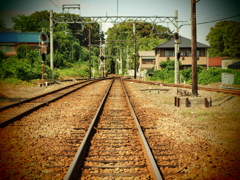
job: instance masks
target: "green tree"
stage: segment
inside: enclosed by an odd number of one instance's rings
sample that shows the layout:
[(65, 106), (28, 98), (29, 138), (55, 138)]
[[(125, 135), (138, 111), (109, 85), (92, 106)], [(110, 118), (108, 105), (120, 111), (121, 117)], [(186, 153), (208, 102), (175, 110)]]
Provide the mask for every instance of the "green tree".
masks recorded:
[(210, 44), (209, 55), (211, 57), (225, 56), (235, 58), (239, 58), (240, 56), (240, 38), (239, 34), (240, 30), (240, 22), (232, 21), (220, 21), (222, 22), (218, 22), (215, 26), (211, 28), (209, 33), (206, 37), (206, 39), (209, 43)]
[(17, 15), (16, 17), (12, 17), (12, 21), (14, 24), (13, 29), (17, 30), (21, 30), (23, 32), (34, 32), (38, 30), (39, 28), (39, 26), (37, 20), (30, 16), (22, 15)]
[(33, 13), (28, 17), (30, 17), (35, 20), (33, 21), (38, 23), (37, 24), (35, 27), (37, 29), (34, 29), (34, 31), (39, 32), (41, 32), (42, 29), (47, 30), (49, 29), (50, 22), (49, 21), (50, 13), (46, 10), (44, 11), (37, 12), (39, 11), (37, 11)]
[[(130, 59), (134, 59), (134, 43), (133, 24), (131, 23), (119, 23), (121, 24), (116, 24), (111, 28), (107, 31), (107, 41), (108, 41), (106, 46), (107, 52), (109, 59), (109, 63), (110, 61), (109, 67), (111, 67), (111, 71), (113, 71), (113, 67), (117, 64), (113, 62), (117, 60), (115, 59), (123, 59), (123, 67), (125, 68), (126, 66), (126, 61), (127, 57)], [(152, 50), (152, 48), (168, 40), (164, 37), (163, 39), (161, 33), (161, 32), (164, 33), (169, 32), (169, 29), (165, 27), (158, 25), (153, 26), (151, 23), (136, 23), (136, 51), (147, 51)], [(132, 68), (134, 63), (130, 63), (130, 67)], [(126, 71), (124, 68), (123, 71)]]
[(14, 24), (13, 28), (17, 30), (21, 30), (23, 32), (39, 32), (43, 29), (48, 30), (49, 28), (49, 12), (45, 10), (46, 11), (41, 11), (39, 12), (37, 11), (28, 16), (24, 15), (17, 15), (16, 17), (12, 17), (12, 21)]
[(0, 28), (5, 28), (6, 26), (3, 19), (0, 18)]

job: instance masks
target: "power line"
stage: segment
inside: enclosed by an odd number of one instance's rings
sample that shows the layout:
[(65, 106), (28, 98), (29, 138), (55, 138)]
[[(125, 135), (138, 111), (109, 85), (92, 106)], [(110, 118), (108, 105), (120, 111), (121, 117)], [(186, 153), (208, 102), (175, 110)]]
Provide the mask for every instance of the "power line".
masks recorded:
[(61, 12), (61, 9), (59, 9), (59, 6), (50, 0), (49, 1)]
[(60, 7), (61, 5), (58, 0), (56, 0), (59, 5)]
[[(239, 14), (229, 17), (216, 20), (204, 22), (197, 23), (197, 25), (206, 24), (210, 23), (224, 20), (236, 17), (240, 16), (240, 14)], [(182, 24), (184, 25), (180, 25), (183, 26), (192, 25), (190, 24)]]

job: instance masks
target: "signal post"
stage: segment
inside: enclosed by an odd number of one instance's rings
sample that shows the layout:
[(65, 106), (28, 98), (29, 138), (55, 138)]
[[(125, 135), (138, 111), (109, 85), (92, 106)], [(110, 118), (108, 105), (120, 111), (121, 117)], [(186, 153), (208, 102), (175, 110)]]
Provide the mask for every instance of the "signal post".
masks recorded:
[(47, 46), (46, 42), (48, 39), (48, 37), (46, 33), (42, 31), (40, 34), (41, 46), (40, 53), (41, 51), (42, 63), (42, 77), (41, 82), (43, 87), (45, 83), (44, 76), (44, 72), (45, 74), (44, 69), (44, 64), (46, 60), (47, 50)]

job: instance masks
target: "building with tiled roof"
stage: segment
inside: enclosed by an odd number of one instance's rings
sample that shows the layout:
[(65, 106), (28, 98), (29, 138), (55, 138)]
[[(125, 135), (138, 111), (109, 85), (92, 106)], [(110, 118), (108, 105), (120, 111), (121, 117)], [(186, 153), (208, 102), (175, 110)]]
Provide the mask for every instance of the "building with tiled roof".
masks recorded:
[(138, 72), (139, 72), (146, 69), (147, 70), (152, 69), (155, 65), (155, 52), (153, 51), (139, 51), (138, 56), (139, 54), (139, 68)]
[[(175, 40), (173, 39), (170, 40), (155, 47), (153, 49), (155, 52), (155, 69), (157, 70), (161, 68), (160, 66), (160, 62), (168, 60), (175, 60), (175, 56), (174, 51)], [(191, 50), (191, 40), (187, 38), (183, 37), (179, 37), (179, 51), (181, 55), (180, 59), (182, 66), (181, 65), (180, 69), (186, 69), (190, 67), (191, 67), (192, 63)], [(208, 68), (207, 67), (208, 59), (207, 54), (207, 50), (209, 47), (210, 46), (197, 42), (197, 64), (203, 66), (204, 69)]]
[(17, 54), (16, 50), (19, 45), (24, 44), (28, 46), (32, 49), (38, 49), (38, 48), (40, 45), (39, 37), (40, 33), (19, 32), (18, 32), (0, 32), (0, 50), (4, 51), (6, 56), (13, 56)]

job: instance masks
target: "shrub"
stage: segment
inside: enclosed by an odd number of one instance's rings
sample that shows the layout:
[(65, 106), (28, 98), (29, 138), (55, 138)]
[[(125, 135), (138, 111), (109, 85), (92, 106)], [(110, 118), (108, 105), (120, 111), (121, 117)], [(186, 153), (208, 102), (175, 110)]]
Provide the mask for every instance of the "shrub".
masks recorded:
[[(187, 68), (189, 69), (182, 70), (180, 71), (181, 77), (181, 81), (187, 81), (187, 82), (192, 80), (192, 68)], [(203, 71), (203, 67), (201, 66), (197, 66), (197, 73), (199, 74)]]
[(212, 67), (205, 71), (203, 71), (199, 74), (198, 75), (198, 83), (204, 85), (219, 82), (221, 82), (222, 78), (222, 73), (229, 73), (234, 74), (234, 84), (239, 84), (240, 86), (240, 72), (235, 70), (229, 69), (223, 69)]
[(159, 80), (159, 79), (167, 83), (174, 83), (174, 72), (173, 70), (164, 69), (160, 70), (154, 71), (154, 73), (152, 77), (151, 76), (150, 80)]
[(28, 46), (24, 44), (20, 45), (17, 47), (17, 55), (18, 59), (26, 58), (26, 57), (29, 51), (30, 52), (31, 51), (29, 46)]

